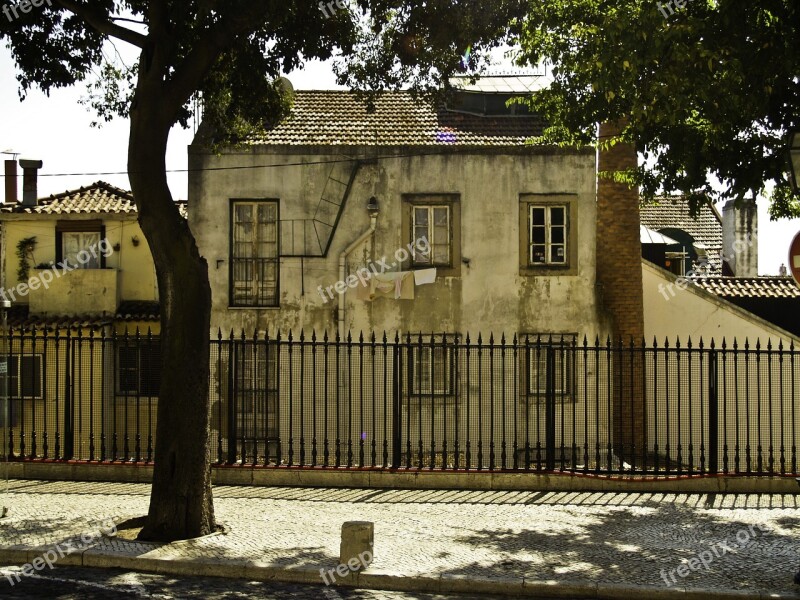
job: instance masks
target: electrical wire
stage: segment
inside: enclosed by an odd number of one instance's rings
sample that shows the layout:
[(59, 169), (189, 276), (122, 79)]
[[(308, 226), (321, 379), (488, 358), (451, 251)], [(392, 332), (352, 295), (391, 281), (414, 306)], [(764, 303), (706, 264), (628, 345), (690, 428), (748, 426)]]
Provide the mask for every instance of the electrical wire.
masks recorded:
[[(277, 163), (262, 165), (244, 165), (220, 167), (210, 167), (190, 169), (166, 169), (165, 174), (241, 170), (246, 170), (324, 165), (356, 162), (360, 160), (384, 160), (433, 156), (449, 154), (445, 148), (472, 148), (469, 146), (443, 146), (441, 150), (430, 152), (422, 152), (399, 154), (352, 157), (337, 159), (303, 162)], [(120, 171), (65, 173), (39, 173), (38, 177), (70, 177), (83, 176), (87, 177), (121, 175), (130, 175), (131, 171)], [(0, 173), (0, 177), (5, 177), (5, 173)]]

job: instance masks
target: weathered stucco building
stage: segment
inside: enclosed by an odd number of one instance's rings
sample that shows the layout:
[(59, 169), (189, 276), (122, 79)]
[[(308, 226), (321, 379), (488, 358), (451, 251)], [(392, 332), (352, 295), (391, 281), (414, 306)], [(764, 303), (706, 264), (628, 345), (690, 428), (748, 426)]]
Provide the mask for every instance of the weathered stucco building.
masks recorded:
[[(385, 94), (371, 113), (349, 92), (298, 91), (290, 117), (244, 146), (213, 153), (206, 149), (202, 129), (190, 151), (189, 220), (201, 251), (209, 263), (213, 300), (212, 327), (238, 331), (353, 332), (411, 332), (475, 334), (565, 333), (591, 336), (606, 333), (595, 288), (595, 159), (593, 151), (567, 151), (525, 143), (541, 133), (541, 119), (505, 102), (521, 88), (519, 79), (491, 78), (458, 94), (452, 106), (432, 109), (403, 92)], [(407, 279), (399, 284), (401, 300), (389, 295), (371, 301), (355, 288), (354, 275), (364, 266), (376, 271), (407, 272), (437, 268), (433, 284), (416, 286)], [(424, 237), (430, 242), (430, 253), (406, 251), (411, 243)], [(348, 288), (341, 302), (335, 286), (346, 279), (338, 289)], [(537, 85), (532, 77), (523, 86)]]

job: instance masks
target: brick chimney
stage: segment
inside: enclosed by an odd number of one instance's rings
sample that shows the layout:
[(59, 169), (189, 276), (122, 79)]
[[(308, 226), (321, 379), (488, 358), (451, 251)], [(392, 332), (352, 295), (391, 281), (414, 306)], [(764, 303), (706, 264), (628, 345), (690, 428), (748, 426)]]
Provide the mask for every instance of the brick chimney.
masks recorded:
[(722, 212), (723, 246), (723, 274), (739, 277), (758, 277), (758, 218), (756, 204), (754, 200), (743, 201), (739, 207), (735, 207), (735, 201), (731, 200), (726, 203)]
[[(644, 338), (643, 282), (639, 208), (639, 190), (606, 178), (599, 178), (597, 186), (597, 203), (596, 272), (603, 305), (613, 320), (614, 343), (621, 343), (619, 359), (614, 361), (613, 425), (614, 452), (621, 461), (640, 468), (645, 467), (647, 451), (642, 353), (633, 351), (623, 352), (631, 344), (640, 345)], [(637, 149), (631, 144), (621, 142), (598, 152), (598, 167), (600, 171), (617, 172), (636, 167), (638, 163)], [(624, 121), (600, 124), (600, 141), (607, 141), (618, 136), (625, 125)]]
[[(626, 344), (631, 338), (639, 344), (644, 336), (642, 261), (640, 234), (639, 190), (606, 178), (599, 178), (597, 192), (597, 235), (596, 240), (597, 282), (601, 286), (603, 303), (613, 318), (614, 338), (622, 338)], [(637, 167), (638, 159), (637, 150), (630, 144), (619, 143), (598, 153), (598, 167), (600, 171), (615, 172)], [(621, 132), (625, 122), (615, 123), (605, 123), (600, 126), (601, 142), (615, 137)]]
[(15, 204), (18, 200), (17, 161), (9, 159), (5, 161), (5, 204)]
[(34, 160), (20, 159), (19, 163), (23, 170), (23, 195), (22, 204), (25, 206), (36, 206), (38, 199), (38, 171), (44, 163), (40, 160)]

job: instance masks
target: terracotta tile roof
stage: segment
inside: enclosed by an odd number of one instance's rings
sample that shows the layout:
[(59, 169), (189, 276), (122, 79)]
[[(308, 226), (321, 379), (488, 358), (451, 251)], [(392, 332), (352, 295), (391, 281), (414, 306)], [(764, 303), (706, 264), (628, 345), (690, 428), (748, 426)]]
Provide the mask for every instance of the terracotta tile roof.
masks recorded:
[(368, 113), (364, 103), (347, 91), (296, 91), (294, 107), (289, 116), (273, 128), (252, 138), (249, 143), (255, 145), (334, 145), (439, 147), (444, 146), (524, 146), (527, 139), (541, 134), (545, 122), (539, 117), (488, 117), (451, 112), (441, 108), (436, 109), (421, 101), (417, 103), (409, 92), (389, 92), (377, 99), (374, 113)]
[(756, 277), (752, 278), (740, 277), (700, 277), (690, 279), (699, 286), (716, 295), (723, 298), (800, 298), (800, 288), (791, 277)]
[(7, 316), (8, 326), (13, 330), (51, 330), (60, 329), (97, 329), (115, 322), (159, 321), (159, 302), (122, 301), (115, 315), (37, 314), (30, 314), (28, 305), (22, 304), (13, 305), (8, 311)]
[(690, 217), (688, 201), (681, 197), (674, 198), (660, 198), (658, 204), (650, 204), (642, 207), (640, 213), (641, 225), (649, 229), (661, 232), (665, 229), (680, 229), (691, 235), (695, 242), (704, 246), (708, 254), (710, 273), (714, 275), (720, 275), (722, 266), (720, 254), (722, 249), (722, 224), (721, 217), (715, 207), (711, 204), (706, 204), (701, 208), (697, 219)]
[(122, 301), (116, 312), (116, 320), (133, 321), (159, 321), (160, 317), (160, 306), (159, 302), (140, 301)]
[[(2, 212), (18, 214), (45, 214), (49, 215), (72, 214), (136, 214), (137, 212), (132, 193), (102, 181), (98, 181), (88, 186), (39, 199), (37, 206), (25, 206), (21, 204), (2, 206)], [(179, 210), (182, 216), (186, 219), (186, 201), (179, 201)]]

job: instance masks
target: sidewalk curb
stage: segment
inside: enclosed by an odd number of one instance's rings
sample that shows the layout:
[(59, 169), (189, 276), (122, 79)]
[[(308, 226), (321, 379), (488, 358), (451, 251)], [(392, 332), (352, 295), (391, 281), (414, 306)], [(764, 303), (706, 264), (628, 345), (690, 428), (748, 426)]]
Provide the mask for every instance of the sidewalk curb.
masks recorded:
[[(490, 578), (444, 573), (437, 576), (408, 577), (398, 573), (371, 572), (358, 574), (333, 587), (353, 588), (420, 593), (458, 594), (467, 593), (516, 597), (621, 600), (674, 600), (739, 600), (757, 598), (764, 600), (798, 600), (800, 593), (783, 593), (731, 591), (678, 587), (619, 585), (588, 581), (576, 582), (543, 581), (518, 577)], [(323, 585), (319, 569), (301, 568), (277, 568), (254, 561), (229, 559), (178, 560), (98, 552), (94, 546), (60, 559), (56, 565), (103, 568), (118, 568), (174, 576), (202, 576), (300, 584)], [(0, 548), (0, 563), (19, 565), (29, 563), (48, 548)]]

